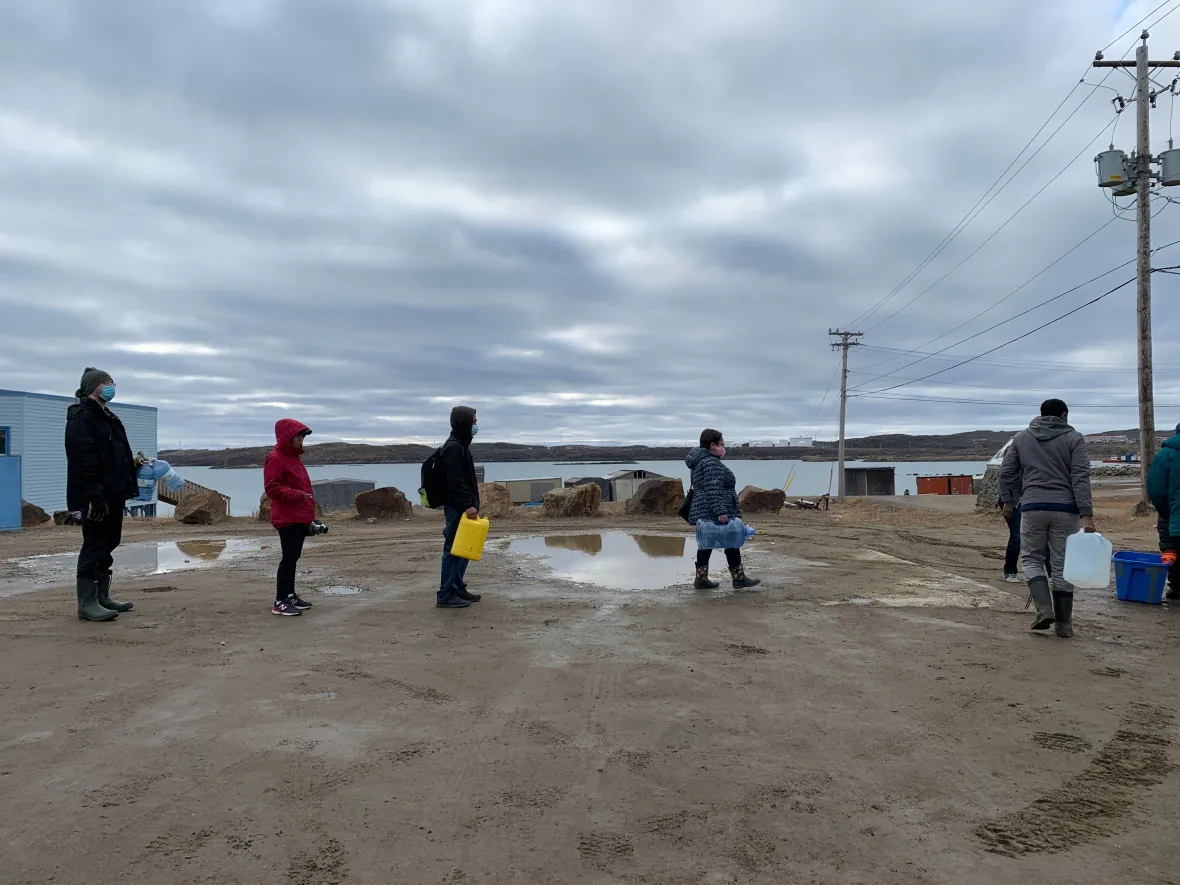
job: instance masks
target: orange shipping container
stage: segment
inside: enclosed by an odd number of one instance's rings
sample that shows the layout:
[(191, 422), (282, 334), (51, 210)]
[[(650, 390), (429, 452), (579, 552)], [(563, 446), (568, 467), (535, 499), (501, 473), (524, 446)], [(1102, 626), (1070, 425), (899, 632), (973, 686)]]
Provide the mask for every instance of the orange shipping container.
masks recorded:
[(936, 476), (934, 477), (917, 477), (916, 482), (918, 495), (947, 495), (951, 493), (949, 477), (943, 476)]
[(962, 475), (950, 477), (950, 493), (954, 495), (972, 495), (973, 478), (969, 475)]

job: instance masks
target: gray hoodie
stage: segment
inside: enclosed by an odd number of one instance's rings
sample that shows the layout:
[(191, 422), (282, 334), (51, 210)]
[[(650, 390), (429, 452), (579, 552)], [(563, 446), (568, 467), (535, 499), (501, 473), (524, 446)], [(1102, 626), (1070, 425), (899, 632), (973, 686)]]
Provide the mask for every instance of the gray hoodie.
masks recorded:
[(1041, 416), (1033, 420), (1028, 429), (1017, 434), (1002, 463), (999, 486), (1000, 500), (1004, 503), (1020, 503), (1022, 511), (1051, 510), (1077, 513), (1084, 517), (1094, 515), (1090, 482), (1090, 462), (1084, 437), (1062, 418)]

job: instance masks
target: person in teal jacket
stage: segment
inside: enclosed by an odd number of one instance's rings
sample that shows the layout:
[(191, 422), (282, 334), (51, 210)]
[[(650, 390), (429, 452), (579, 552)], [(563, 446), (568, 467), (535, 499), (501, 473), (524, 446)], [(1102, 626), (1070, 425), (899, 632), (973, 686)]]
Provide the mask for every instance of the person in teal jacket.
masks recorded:
[(1167, 599), (1180, 599), (1180, 571), (1177, 567), (1177, 555), (1180, 550), (1180, 466), (1177, 462), (1180, 457), (1180, 425), (1176, 426), (1176, 434), (1165, 441), (1152, 460), (1147, 479), (1148, 496), (1158, 515), (1157, 530), (1162, 557), (1169, 568)]

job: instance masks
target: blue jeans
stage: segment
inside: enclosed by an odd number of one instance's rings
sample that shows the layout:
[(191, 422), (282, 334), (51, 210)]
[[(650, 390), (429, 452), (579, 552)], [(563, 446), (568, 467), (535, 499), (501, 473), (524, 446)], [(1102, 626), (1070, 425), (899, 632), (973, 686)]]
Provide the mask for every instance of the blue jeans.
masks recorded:
[(459, 592), (464, 585), (464, 578), (469, 560), (450, 555), (463, 511), (445, 505), (444, 509), (445, 525), (443, 534), (444, 542), (441, 566), (441, 575), (440, 588), (437, 594), (437, 601), (442, 602)]

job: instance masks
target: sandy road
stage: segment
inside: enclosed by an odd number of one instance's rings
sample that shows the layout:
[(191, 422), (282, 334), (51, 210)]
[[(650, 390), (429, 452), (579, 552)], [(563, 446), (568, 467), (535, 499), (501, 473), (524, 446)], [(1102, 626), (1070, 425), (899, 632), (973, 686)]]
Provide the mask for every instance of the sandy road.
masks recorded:
[[(1180, 882), (1171, 844), (1180, 836), (1175, 611), (1116, 603), (1112, 592), (1081, 594), (1073, 642), (1028, 633), (1021, 591), (996, 581), (1004, 530), (995, 518), (893, 506), (851, 505), (828, 514), (799, 513), (761, 520), (748, 565), (765, 581), (763, 592), (615, 591), (562, 581), (536, 561), (493, 548), (468, 576), (486, 599), (466, 611), (440, 612), (431, 607), (440, 526), (428, 518), (378, 527), (343, 521), (305, 556), (304, 586), (357, 585), (366, 591), (345, 597), (308, 593), (317, 606), (298, 620), (267, 615), (272, 550), (196, 570), (133, 579), (118, 588), (137, 608), (107, 626), (77, 622), (66, 586), (0, 599), (0, 883), (550, 883), (1044, 883)], [(676, 521), (611, 518), (581, 522), (505, 521), (497, 534), (683, 531)], [(136, 525), (127, 541), (255, 536), (269, 545), (270, 534), (247, 521), (212, 529)], [(51, 528), (0, 538), (0, 559), (69, 549), (71, 530)], [(1150, 550), (1151, 522), (1107, 518), (1103, 526), (1116, 543)], [(8, 562), (10, 584), (27, 575)]]

